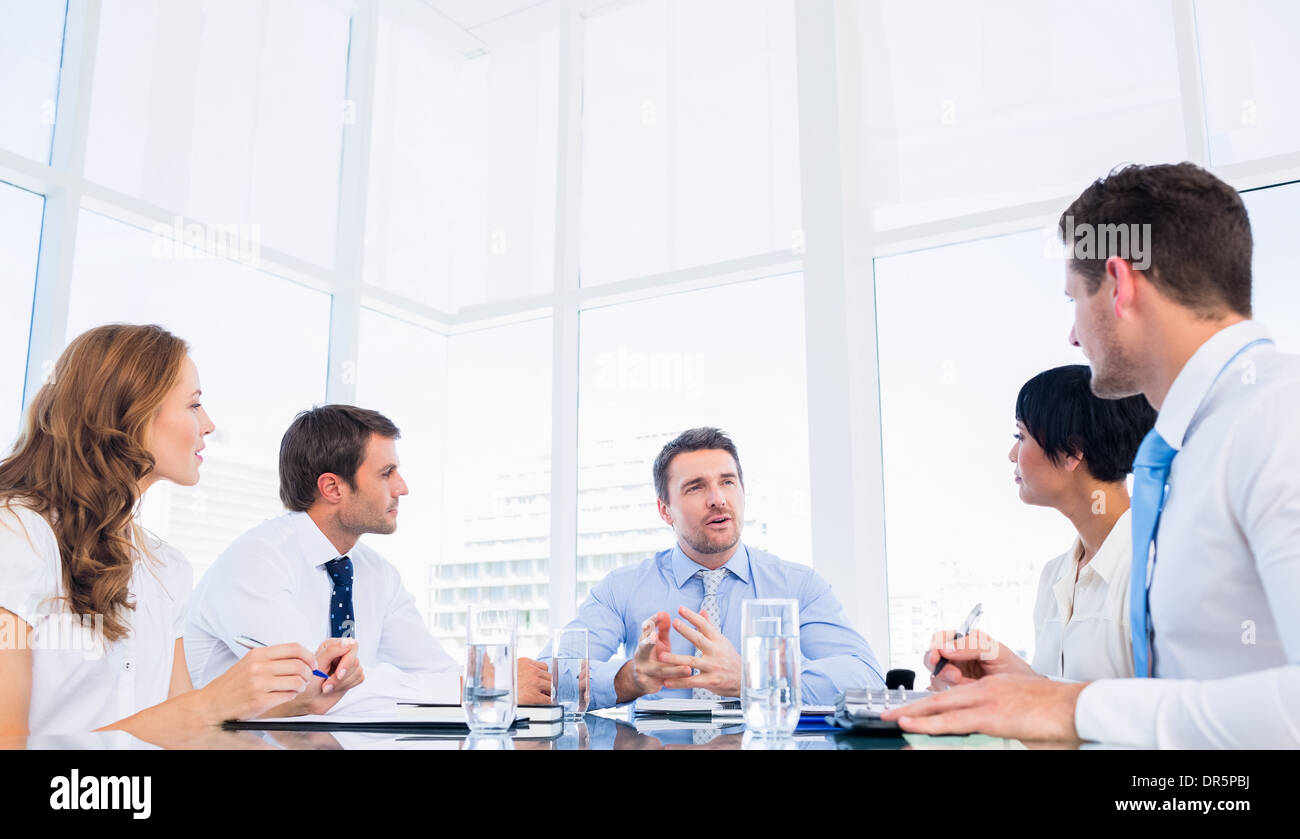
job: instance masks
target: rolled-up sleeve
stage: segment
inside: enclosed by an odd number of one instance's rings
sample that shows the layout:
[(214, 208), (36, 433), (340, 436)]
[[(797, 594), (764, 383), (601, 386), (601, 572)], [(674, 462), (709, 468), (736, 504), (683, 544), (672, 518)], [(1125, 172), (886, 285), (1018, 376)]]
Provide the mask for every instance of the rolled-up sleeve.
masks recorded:
[(803, 705), (831, 705), (846, 688), (883, 687), (885, 683), (880, 666), (866, 639), (850, 626), (842, 606), (826, 581), (810, 570), (800, 592), (800, 645), (803, 662), (801, 670), (801, 689)]

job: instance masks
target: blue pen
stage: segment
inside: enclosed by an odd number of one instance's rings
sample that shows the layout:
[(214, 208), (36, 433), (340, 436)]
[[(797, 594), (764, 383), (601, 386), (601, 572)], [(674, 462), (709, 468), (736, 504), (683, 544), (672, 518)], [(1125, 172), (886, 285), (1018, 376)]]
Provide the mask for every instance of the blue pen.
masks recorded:
[[(234, 640), (241, 645), (251, 650), (260, 647), (265, 647), (269, 645), (245, 635), (238, 635)], [(328, 680), (329, 676), (321, 671), (313, 669), (313, 674), (323, 679)]]

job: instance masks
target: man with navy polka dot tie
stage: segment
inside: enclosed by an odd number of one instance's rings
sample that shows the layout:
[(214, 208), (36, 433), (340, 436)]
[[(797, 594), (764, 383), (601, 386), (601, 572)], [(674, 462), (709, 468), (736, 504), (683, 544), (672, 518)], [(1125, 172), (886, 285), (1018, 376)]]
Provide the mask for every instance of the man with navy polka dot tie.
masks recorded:
[(353, 580), (353, 566), (350, 557), (344, 556), (326, 563), (325, 567), (334, 587), (331, 593), (330, 614), (331, 637), (342, 638), (350, 638), (355, 636), (355, 620), (353, 614), (352, 584)]
[[(395, 533), (401, 497), (409, 493), (397, 457), (398, 428), (380, 413), (350, 405), (324, 405), (300, 413), (283, 437), (280, 454), (280, 496), (290, 513), (257, 526), (236, 540), (214, 563), (192, 594), (186, 637), (187, 662), (196, 686), (215, 678), (243, 652), (230, 643), (236, 635), (248, 635), (271, 644), (294, 640), (310, 648), (327, 633), (326, 645), (351, 647), (335, 672), (346, 670), (342, 691), (317, 692), (318, 679), (306, 692), (312, 703), (309, 713), (320, 713), (341, 701), (349, 711), (391, 710), (394, 700), (458, 702), (462, 661), (455, 661), (432, 636), (395, 567), (360, 538), (367, 534)], [(532, 662), (519, 666), (519, 702), (532, 704), (548, 702), (550, 675)]]

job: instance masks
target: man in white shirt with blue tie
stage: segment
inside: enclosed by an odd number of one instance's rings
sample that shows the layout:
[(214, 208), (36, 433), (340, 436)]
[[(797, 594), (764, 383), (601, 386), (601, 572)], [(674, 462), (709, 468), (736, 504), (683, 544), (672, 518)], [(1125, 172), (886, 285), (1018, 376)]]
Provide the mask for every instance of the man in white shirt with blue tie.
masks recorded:
[(996, 674), (889, 713), (905, 730), (926, 733), (980, 732), (1024, 739), (1079, 739), (1154, 746), (1268, 748), (1300, 745), (1300, 427), (1300, 356), (1281, 354), (1251, 315), (1251, 234), (1245, 207), (1232, 187), (1190, 163), (1125, 167), (1094, 183), (1064, 212), (1059, 226), (1068, 251), (1066, 293), (1075, 303), (1075, 325), (1069, 338), (1091, 360), (1093, 392), (1108, 399), (1143, 393), (1160, 413), (1139, 452), (1134, 467), (1132, 613), (1135, 678), (1076, 683)]
[[(324, 405), (299, 414), (283, 437), (280, 454), (280, 496), (289, 513), (261, 524), (236, 539), (207, 571), (191, 596), (184, 642), (193, 684), (199, 687), (216, 677), (246, 652), (236, 639), (244, 635), (268, 644), (296, 641), (311, 647), (319, 637), (355, 639), (356, 652), (340, 660), (338, 667), (364, 667), (364, 680), (343, 694), (308, 696), (308, 705), (282, 713), (324, 713), (330, 710), (391, 711), (397, 699), (458, 703), (461, 665), (443, 650), (429, 632), (396, 568), (359, 539), (366, 533), (386, 534), (396, 531), (400, 498), (409, 491), (399, 471), (396, 442), (401, 432), (381, 413), (348, 405)], [(524, 659), (519, 664), (519, 700), (524, 703), (548, 702), (549, 677), (541, 666)]]

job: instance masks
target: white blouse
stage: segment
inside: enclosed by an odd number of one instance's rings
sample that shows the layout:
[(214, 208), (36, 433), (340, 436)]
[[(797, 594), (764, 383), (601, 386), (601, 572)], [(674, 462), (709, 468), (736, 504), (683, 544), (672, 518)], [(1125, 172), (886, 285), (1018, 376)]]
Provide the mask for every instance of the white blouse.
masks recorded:
[[(137, 559), (128, 591), (136, 609), (124, 612), (130, 635), (106, 646), (93, 618), (74, 615), (65, 601), (55, 599), (65, 594), (60, 555), (53, 530), (42, 516), (16, 503), (7, 508), (0, 503), (0, 606), (31, 625), (32, 683), (28, 728), (32, 735), (85, 732), (107, 725), (167, 699), (173, 667), (175, 640), (183, 636), (184, 620), (193, 577), (191, 567), (180, 553), (150, 536), (147, 543), (148, 558)], [(10, 644), (19, 634), (14, 627), (0, 627), (0, 634), (9, 634)]]
[(1094, 557), (1080, 570), (1077, 565), (1083, 554), (1083, 545), (1077, 538), (1071, 550), (1049, 562), (1042, 572), (1034, 613), (1035, 633), (1035, 652), (1031, 667), (1041, 675), (1077, 681), (1130, 677), (1134, 674), (1129, 617), (1132, 540), (1130, 511), (1125, 511), (1117, 521)]

